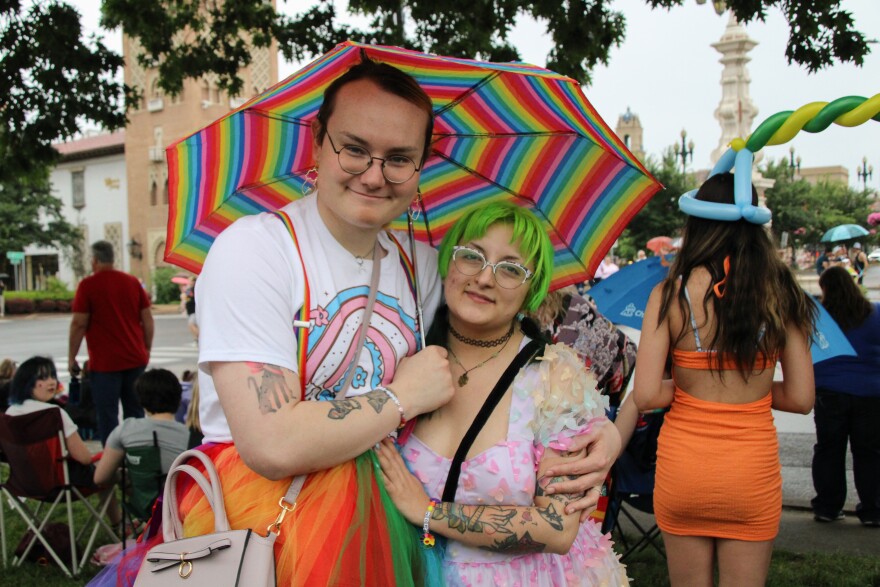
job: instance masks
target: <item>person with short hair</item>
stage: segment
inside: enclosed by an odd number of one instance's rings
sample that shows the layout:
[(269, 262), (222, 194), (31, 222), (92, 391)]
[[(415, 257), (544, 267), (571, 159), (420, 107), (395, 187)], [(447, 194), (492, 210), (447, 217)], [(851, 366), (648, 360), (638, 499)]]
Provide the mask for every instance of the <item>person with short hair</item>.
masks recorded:
[(162, 472), (167, 473), (175, 457), (188, 448), (189, 433), (185, 426), (175, 420), (175, 414), (180, 404), (182, 391), (180, 382), (172, 372), (165, 369), (150, 369), (142, 374), (135, 383), (135, 392), (141, 405), (146, 413), (146, 418), (126, 418), (108, 436), (102, 456), (95, 469), (94, 479), (97, 484), (113, 482), (115, 473), (122, 464), (127, 448), (152, 445), (155, 431), (161, 456)]
[(83, 339), (87, 342), (91, 372), (91, 381), (96, 413), (99, 438), (103, 444), (118, 422), (119, 403), (122, 402), (123, 417), (143, 417), (143, 411), (134, 393), (134, 381), (143, 373), (148, 363), (153, 339), (154, 327), (150, 301), (136, 277), (114, 269), (114, 252), (112, 244), (106, 241), (98, 241), (92, 244), (92, 274), (81, 281), (77, 288), (73, 304), (69, 338), (68, 363), (71, 374), (78, 375), (81, 369), (76, 359)]
[[(78, 428), (68, 413), (52, 402), (60, 392), (57, 372), (53, 359), (35, 355), (23, 362), (16, 371), (10, 386), (10, 405), (6, 412), (7, 416), (18, 416), (44, 410), (56, 409), (60, 411), (67, 450), (69, 454), (68, 469), (71, 484), (86, 491), (97, 491), (102, 488), (103, 496), (113, 488), (94, 481), (94, 467), (92, 463), (92, 454), (78, 432)], [(107, 513), (111, 524), (118, 524), (121, 518), (121, 512), (115, 498), (111, 500)]]
[(869, 264), (869, 260), (862, 248), (861, 243), (857, 242), (853, 244), (852, 258), (851, 256), (852, 267), (856, 274), (857, 278), (857, 282), (859, 285), (863, 285), (864, 274)]

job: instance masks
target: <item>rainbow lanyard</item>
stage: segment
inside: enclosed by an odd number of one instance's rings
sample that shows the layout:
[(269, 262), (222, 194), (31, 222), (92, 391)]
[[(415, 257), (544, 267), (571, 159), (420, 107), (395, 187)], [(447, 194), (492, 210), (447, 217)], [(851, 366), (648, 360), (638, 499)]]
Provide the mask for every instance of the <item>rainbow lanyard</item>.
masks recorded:
[[(416, 281), (415, 266), (406, 254), (402, 245), (390, 231), (385, 232), (397, 248), (399, 253), (398, 257), (412, 295), (417, 306), (419, 302), (417, 298), (416, 287)], [(421, 344), (420, 337), (416, 336), (416, 351), (420, 350)], [(424, 326), (417, 323), (417, 329)]]
[[(285, 212), (278, 210), (273, 212), (283, 223), (291, 237), (303, 268), (304, 288), (303, 304), (295, 314), (294, 321), (308, 322), (311, 305), (310, 300), (310, 288), (300, 245), (291, 219)], [(307, 382), (306, 366), (308, 354), (308, 343), (309, 327), (296, 327), (299, 377), (301, 388), (301, 400), (305, 399), (306, 382)]]
[[(290, 235), (303, 268), (304, 286), (303, 304), (295, 315), (294, 322), (309, 322), (309, 315), (311, 306), (310, 299), (310, 286), (299, 241), (292, 221), (288, 214), (281, 210), (277, 210), (272, 212), (280, 219)], [(301, 391), (301, 400), (305, 400), (305, 394), (307, 378), (306, 369), (308, 354), (308, 343), (309, 327), (301, 326), (296, 328), (297, 342), (298, 364)], [(415, 269), (414, 265), (406, 254), (401, 244), (391, 232), (385, 232), (396, 246), (399, 253), (398, 258), (414, 300), (417, 304), (415, 285)], [(416, 336), (416, 350), (420, 350), (420, 342)]]

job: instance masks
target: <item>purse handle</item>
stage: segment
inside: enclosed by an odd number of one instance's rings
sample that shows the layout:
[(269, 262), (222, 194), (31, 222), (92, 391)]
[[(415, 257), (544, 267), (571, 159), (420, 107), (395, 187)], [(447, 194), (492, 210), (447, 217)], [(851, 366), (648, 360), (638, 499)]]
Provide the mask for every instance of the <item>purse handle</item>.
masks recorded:
[[(196, 450), (187, 450), (176, 457), (169, 471), (164, 488), (162, 520), (164, 542), (169, 542), (181, 539), (183, 535), (182, 523), (178, 514), (178, 504), (176, 486), (177, 477), (181, 472), (189, 475), (199, 486), (205, 495), (214, 514), (214, 522), (215, 532), (229, 531), (229, 525), (219, 477), (212, 461), (203, 452)], [(191, 458), (198, 459), (203, 465), (208, 475), (208, 479), (196, 468), (184, 463)]]

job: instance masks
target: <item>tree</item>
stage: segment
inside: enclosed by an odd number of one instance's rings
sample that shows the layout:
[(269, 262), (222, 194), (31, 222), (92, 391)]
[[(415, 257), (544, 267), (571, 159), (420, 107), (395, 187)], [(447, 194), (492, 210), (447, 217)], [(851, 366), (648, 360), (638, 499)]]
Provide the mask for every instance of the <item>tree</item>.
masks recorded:
[(53, 247), (68, 251), (79, 246), (82, 236), (79, 230), (64, 219), (60, 200), (51, 194), (48, 167), (16, 178), (0, 181), (0, 251), (21, 251), (29, 245)]
[(639, 249), (644, 249), (648, 240), (656, 236), (673, 236), (681, 231), (686, 218), (678, 209), (678, 198), (684, 193), (695, 187), (693, 176), (686, 176), (677, 163), (674, 149), (671, 147), (666, 149), (658, 162), (649, 157), (646, 167), (664, 187), (640, 210), (628, 225), (619, 239), (617, 254), (624, 258), (633, 258)]
[[(337, 23), (333, 0), (317, 0), (312, 8), (294, 17), (281, 15), (265, 0), (194, 0), (169, 2), (165, 0), (103, 0), (103, 25), (109, 28), (122, 27), (144, 47), (143, 65), (159, 65), (162, 88), (173, 94), (180, 91), (184, 79), (214, 73), (219, 76), (219, 85), (235, 96), (242, 86), (236, 72), (251, 61), (249, 44), (266, 47), (274, 38), (286, 59), (302, 60), (320, 55), (345, 39), (407, 47), (439, 54), (502, 61), (518, 58), (518, 52), (506, 39), (517, 18), (525, 15), (545, 23), (554, 43), (545, 65), (587, 84), (591, 69), (600, 63), (607, 64), (611, 48), (620, 44), (625, 36), (625, 16), (612, 8), (612, 0), (445, 0), (441, 3), (423, 0), (349, 0), (349, 11), (370, 17), (369, 27), (363, 30)], [(861, 64), (870, 50), (864, 35), (854, 28), (851, 15), (840, 7), (842, 0), (726, 0), (726, 4), (741, 22), (764, 19), (768, 7), (780, 7), (790, 24), (790, 36), (786, 52), (789, 62), (800, 63), (812, 72), (837, 61)], [(644, 0), (652, 7), (672, 8), (683, 5), (686, 0)]]
[(774, 186), (766, 191), (766, 203), (773, 213), (772, 230), (779, 241), (783, 232), (788, 232), (796, 247), (803, 243), (818, 244), (822, 236), (829, 228), (842, 224), (856, 224), (863, 225), (869, 213), (872, 200), (871, 194), (865, 191), (858, 191), (843, 183), (822, 181), (813, 185), (803, 179), (794, 178), (788, 163), (785, 159), (778, 161), (768, 161), (762, 170), (763, 175), (776, 181)]
[(122, 57), (109, 50), (94, 36), (84, 40), (79, 14), (74, 8), (59, 0), (35, 1), (26, 4), (18, 0), (0, 0), (0, 94), (3, 98), (0, 108), (0, 181), (13, 181), (17, 178), (40, 174), (43, 167), (52, 164), (58, 157), (51, 143), (74, 136), (88, 120), (109, 130), (125, 125), (124, 86), (113, 79), (123, 62)]

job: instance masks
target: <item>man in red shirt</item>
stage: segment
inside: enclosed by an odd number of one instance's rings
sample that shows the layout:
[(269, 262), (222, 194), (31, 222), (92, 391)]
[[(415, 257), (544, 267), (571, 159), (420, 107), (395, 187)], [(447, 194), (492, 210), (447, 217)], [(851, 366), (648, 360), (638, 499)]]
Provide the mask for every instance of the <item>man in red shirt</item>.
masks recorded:
[(122, 401), (123, 417), (143, 417), (144, 413), (134, 392), (134, 383), (148, 365), (154, 330), (149, 298), (135, 276), (113, 269), (114, 253), (111, 243), (97, 240), (92, 246), (92, 275), (82, 280), (78, 286), (72, 308), (73, 316), (70, 329), (68, 361), (71, 374), (78, 375), (81, 370), (76, 358), (84, 336), (87, 342), (89, 358), (89, 373), (93, 398), (96, 408), (98, 433), (103, 444), (118, 422), (118, 404)]

